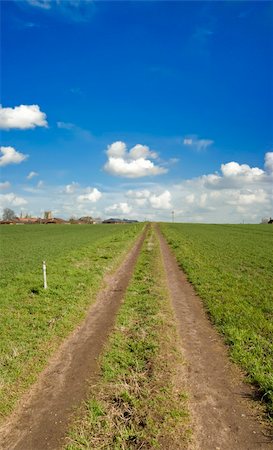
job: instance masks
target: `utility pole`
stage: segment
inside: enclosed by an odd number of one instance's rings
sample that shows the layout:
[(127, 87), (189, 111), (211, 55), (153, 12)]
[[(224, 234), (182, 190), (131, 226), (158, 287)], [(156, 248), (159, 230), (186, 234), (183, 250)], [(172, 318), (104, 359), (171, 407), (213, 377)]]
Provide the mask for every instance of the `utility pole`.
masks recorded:
[(172, 211), (171, 215), (172, 213), (172, 223), (174, 223), (174, 211)]

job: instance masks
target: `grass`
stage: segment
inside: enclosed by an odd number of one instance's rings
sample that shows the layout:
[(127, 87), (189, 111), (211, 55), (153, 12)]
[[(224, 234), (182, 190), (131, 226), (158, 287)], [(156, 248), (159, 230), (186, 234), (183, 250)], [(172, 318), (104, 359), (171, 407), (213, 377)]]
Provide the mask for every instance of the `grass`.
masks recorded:
[(273, 273), (273, 227), (269, 225), (211, 225), (189, 224), (161, 224), (161, 229), (172, 248), (180, 265), (185, 271), (196, 290), (203, 300), (212, 320), (223, 335), (230, 348), (230, 353), (233, 360), (241, 365), (248, 375), (248, 379), (256, 385), (259, 397), (266, 401), (269, 413), (273, 414), (273, 291), (272, 287)]
[[(19, 227), (2, 226), (0, 230), (1, 238), (0, 328), (1, 332), (0, 347), (0, 414), (2, 418), (10, 413), (23, 393), (36, 379), (38, 374), (45, 366), (50, 355), (83, 318), (90, 304), (95, 300), (97, 292), (101, 288), (103, 275), (117, 265), (142, 229), (142, 225), (93, 225), (72, 226), (60, 225), (31, 225)], [(43, 290), (42, 271), (42, 259), (47, 260), (48, 274), (48, 290)]]
[(178, 341), (172, 312), (167, 293), (158, 243), (152, 232), (145, 242), (123, 304), (118, 315), (116, 325), (101, 359), (101, 378), (97, 385), (92, 387), (92, 393), (71, 430), (67, 439), (66, 450), (95, 449), (148, 449), (164, 448), (181, 449), (190, 436), (185, 394), (182, 387), (177, 382), (176, 377), (182, 363), (178, 348)]

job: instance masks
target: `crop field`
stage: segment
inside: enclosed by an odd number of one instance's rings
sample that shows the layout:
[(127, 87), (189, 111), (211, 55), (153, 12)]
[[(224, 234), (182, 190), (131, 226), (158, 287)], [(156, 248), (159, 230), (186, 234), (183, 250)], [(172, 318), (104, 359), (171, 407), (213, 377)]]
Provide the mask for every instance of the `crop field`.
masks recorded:
[(203, 300), (206, 308), (217, 328), (225, 337), (226, 342), (230, 345), (230, 352), (233, 360), (240, 364), (248, 375), (250, 381), (254, 383), (258, 388), (261, 398), (268, 403), (269, 411), (272, 412), (273, 402), (273, 291), (272, 287), (273, 273), (273, 227), (269, 225), (211, 225), (189, 224), (161, 224), (161, 229), (176, 256), (179, 263), (186, 273), (189, 280)]
[[(37, 375), (46, 364), (48, 358), (68, 333), (73, 330), (84, 316), (89, 306), (95, 299), (97, 292), (102, 286), (102, 278), (105, 273), (114, 269), (128, 251), (144, 226), (138, 225), (57, 225), (1, 226), (1, 239), (0, 322), (1, 337), (0, 342), (0, 415), (4, 416), (8, 414), (27, 387), (35, 381)], [(48, 290), (43, 290), (42, 267), (42, 260), (47, 262)]]

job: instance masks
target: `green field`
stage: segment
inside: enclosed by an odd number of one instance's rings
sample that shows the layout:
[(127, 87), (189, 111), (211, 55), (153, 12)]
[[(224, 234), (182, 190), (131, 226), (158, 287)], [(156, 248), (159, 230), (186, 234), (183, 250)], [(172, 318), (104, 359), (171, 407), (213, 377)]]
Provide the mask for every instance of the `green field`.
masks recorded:
[(203, 300), (212, 320), (216, 325), (219, 331), (224, 334), (226, 342), (230, 345), (231, 356), (246, 372), (249, 378), (257, 387), (261, 398), (266, 401), (271, 412), (273, 407), (273, 227), (269, 225), (211, 225), (189, 224), (161, 224), (161, 229), (174, 252), (179, 263)]
[[(1, 244), (0, 319), (0, 415), (4, 416), (10, 412), (26, 388), (35, 381), (38, 373), (46, 364), (49, 356), (58, 346), (63, 339), (84, 316), (89, 306), (94, 300), (99, 289), (102, 285), (102, 279), (106, 271), (112, 270), (121, 260), (143, 228), (142, 224), (132, 225), (47, 225), (1, 226), (0, 231)], [(48, 290), (43, 290), (42, 267), (42, 260), (46, 260), (48, 277)]]

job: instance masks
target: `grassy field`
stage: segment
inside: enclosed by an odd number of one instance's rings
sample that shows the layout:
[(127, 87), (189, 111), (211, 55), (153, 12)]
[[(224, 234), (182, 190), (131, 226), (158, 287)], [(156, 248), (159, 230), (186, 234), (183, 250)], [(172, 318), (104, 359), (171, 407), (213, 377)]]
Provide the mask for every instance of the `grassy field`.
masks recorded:
[[(34, 382), (39, 372), (45, 365), (49, 356), (58, 346), (62, 340), (83, 318), (88, 307), (94, 300), (101, 285), (104, 273), (115, 268), (144, 226), (138, 225), (59, 225), (1, 226), (0, 231), (1, 244), (0, 319), (0, 415), (4, 416), (12, 410), (18, 399), (29, 385)], [(47, 261), (48, 289), (43, 290), (42, 267), (42, 260)]]
[(152, 232), (145, 242), (132, 280), (127, 291), (124, 302), (118, 315), (115, 329), (111, 336), (101, 360), (101, 379), (97, 385), (92, 387), (92, 394), (70, 432), (67, 441), (66, 450), (94, 449), (130, 449), (165, 448), (179, 449), (190, 437), (185, 393), (182, 387), (175, 383), (177, 371), (183, 362), (177, 349), (178, 341), (172, 310), (170, 306), (157, 240)]
[(267, 402), (269, 410), (272, 415), (273, 407), (273, 237), (273, 227), (269, 225), (211, 225), (189, 224), (161, 224), (161, 229), (172, 248), (179, 263), (203, 300), (210, 315), (219, 330), (224, 334), (226, 342), (230, 345), (231, 356), (246, 372), (253, 383), (257, 386), (260, 397)]

